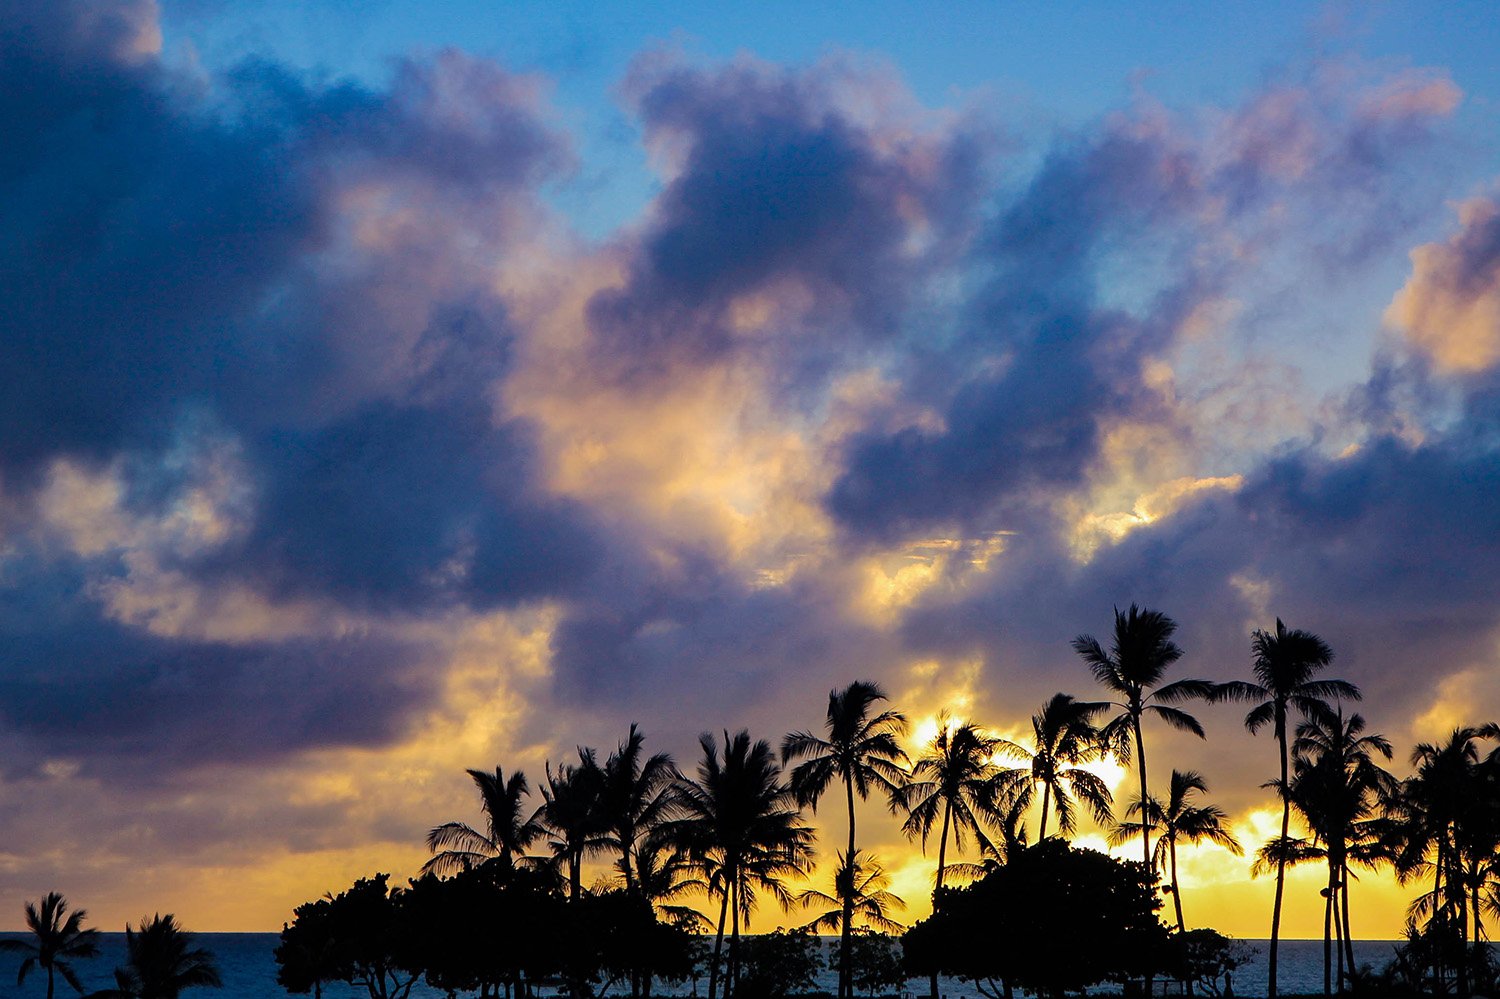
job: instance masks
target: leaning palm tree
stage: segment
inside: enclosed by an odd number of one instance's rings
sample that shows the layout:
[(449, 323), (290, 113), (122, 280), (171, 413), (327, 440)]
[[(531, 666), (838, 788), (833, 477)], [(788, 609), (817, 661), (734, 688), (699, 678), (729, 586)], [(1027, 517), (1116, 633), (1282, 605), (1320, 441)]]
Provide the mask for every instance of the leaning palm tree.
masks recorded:
[(98, 932), (93, 929), (83, 929), (82, 924), (87, 915), (86, 910), (79, 909), (69, 912), (67, 902), (61, 894), (52, 891), (36, 903), (29, 901), (24, 903), (25, 923), (35, 942), (11, 939), (0, 941), (0, 950), (25, 955), (19, 967), (17, 986), (22, 986), (33, 968), (41, 968), (47, 974), (47, 998), (53, 999), (56, 974), (60, 976), (79, 993), (83, 991), (70, 962), (92, 958), (98, 955)]
[(786, 908), (794, 899), (783, 883), (786, 878), (805, 874), (810, 863), (814, 831), (802, 823), (796, 796), (784, 782), (772, 748), (763, 739), (752, 743), (749, 734), (743, 730), (732, 737), (725, 731), (722, 755), (716, 739), (706, 732), (699, 738), (703, 753), (695, 779), (684, 779), (677, 787), (682, 815), (670, 824), (675, 840), (698, 867), (711, 897), (718, 897), (720, 907), (709, 981), (709, 999), (718, 995), (726, 920), (730, 930), (728, 973), (722, 977), (727, 999), (737, 985), (740, 923), (755, 909), (759, 893), (769, 893)]
[[(1217, 686), (1213, 699), (1257, 702), (1245, 717), (1246, 728), (1253, 734), (1270, 722), (1279, 747), (1280, 779), (1274, 784), (1283, 800), (1281, 838), (1288, 838), (1291, 808), (1290, 789), (1290, 761), (1287, 718), (1293, 708), (1306, 719), (1328, 715), (1330, 699), (1359, 700), (1359, 689), (1346, 681), (1315, 679), (1315, 674), (1330, 665), (1334, 652), (1318, 635), (1299, 629), (1287, 629), (1279, 617), (1273, 633), (1258, 629), (1252, 634), (1253, 682), (1235, 681)], [(1292, 854), (1287, 851), (1273, 851), (1278, 867), (1268, 959), (1268, 998), (1275, 999), (1277, 992), (1278, 945), (1285, 879), (1285, 859)]]
[(813, 889), (805, 890), (797, 895), (797, 904), (807, 907), (821, 905), (827, 908), (802, 928), (815, 932), (841, 932), (844, 925), (845, 912), (844, 901), (854, 899), (853, 919), (884, 933), (900, 933), (906, 928), (891, 917), (892, 913), (905, 907), (904, 901), (889, 890), (890, 880), (877, 860), (856, 854), (851, 859), (840, 853), (833, 883), (834, 895)]
[(213, 954), (206, 949), (193, 946), (196, 937), (180, 927), (172, 914), (158, 915), (150, 919), (142, 918), (138, 931), (126, 926), (127, 963), (115, 972), (117, 990), (100, 995), (133, 999), (177, 999), (184, 990), (193, 987), (223, 987)]
[(1168, 874), (1179, 933), (1185, 932), (1177, 862), (1177, 846), (1179, 842), (1194, 845), (1206, 840), (1226, 848), (1237, 856), (1243, 853), (1241, 846), (1228, 829), (1226, 812), (1215, 804), (1195, 805), (1189, 801), (1197, 792), (1207, 793), (1208, 787), (1202, 775), (1195, 771), (1179, 771), (1174, 769), (1171, 775), (1169, 795), (1166, 804), (1151, 796), (1143, 804), (1138, 798), (1130, 804), (1126, 814), (1141, 816), (1136, 822), (1122, 822), (1109, 834), (1110, 845), (1119, 845), (1143, 834), (1142, 825), (1159, 831), (1153, 859), (1155, 867)]
[(1112, 796), (1103, 779), (1081, 766), (1099, 759), (1103, 752), (1099, 732), (1092, 723), (1093, 717), (1110, 705), (1106, 702), (1081, 702), (1064, 693), (1057, 693), (1032, 717), (1033, 747), (1029, 749), (1008, 740), (1000, 740), (1000, 748), (1011, 755), (1027, 761), (1027, 766), (1004, 771), (1001, 780), (1023, 809), (1031, 807), (1037, 786), (1042, 789), (1041, 815), (1038, 839), (1045, 839), (1050, 809), (1056, 811), (1060, 831), (1065, 835), (1073, 833), (1077, 823), (1075, 799), (1088, 807), (1096, 822), (1112, 822)]
[[(1100, 738), (1120, 762), (1127, 764), (1133, 751), (1138, 765), (1140, 800), (1148, 798), (1146, 758), (1142, 732), (1142, 717), (1153, 714), (1175, 728), (1204, 737), (1203, 728), (1193, 716), (1171, 705), (1192, 698), (1211, 698), (1218, 686), (1208, 681), (1191, 679), (1158, 686), (1168, 667), (1179, 660), (1184, 652), (1171, 640), (1178, 626), (1171, 618), (1156, 610), (1141, 610), (1133, 603), (1125, 614), (1114, 610), (1114, 639), (1108, 652), (1093, 636), (1080, 635), (1072, 642), (1074, 650), (1086, 662), (1097, 681), (1120, 700), (1106, 702), (1122, 711), (1100, 729)], [(1144, 869), (1150, 870), (1152, 857), (1149, 828), (1142, 827)]]
[(543, 833), (538, 810), (528, 815), (523, 802), (530, 789), (525, 775), (518, 771), (507, 777), (498, 765), (493, 773), (472, 769), (466, 770), (479, 792), (485, 823), (484, 832), (460, 821), (449, 822), (431, 829), (427, 837), (427, 847), (435, 854), (420, 870), (421, 875), (432, 873), (443, 876), (476, 867), (492, 859), (497, 859), (508, 868), (524, 858), (525, 852)]
[(675, 803), (676, 785), (681, 776), (669, 754), (659, 753), (648, 757), (644, 755), (644, 736), (633, 722), (626, 740), (608, 757), (601, 771), (600, 804), (602, 822), (606, 828), (604, 838), (608, 846), (618, 853), (617, 865), (628, 891), (637, 888), (637, 854), (642, 838), (670, 818)]
[[(884, 792), (893, 812), (897, 809), (907, 774), (903, 766), (908, 761), (896, 738), (907, 728), (904, 716), (893, 710), (874, 711), (875, 706), (888, 698), (877, 684), (858, 680), (841, 691), (830, 691), (825, 724), (827, 739), (805, 731), (788, 734), (782, 744), (782, 763), (802, 760), (790, 773), (790, 785), (800, 805), (816, 808), (818, 801), (836, 779), (843, 784), (847, 803), (848, 835), (847, 857), (855, 856), (855, 796), (865, 800), (873, 789)], [(853, 897), (845, 900), (839, 962), (839, 999), (851, 999), (853, 992), (850, 943)]]

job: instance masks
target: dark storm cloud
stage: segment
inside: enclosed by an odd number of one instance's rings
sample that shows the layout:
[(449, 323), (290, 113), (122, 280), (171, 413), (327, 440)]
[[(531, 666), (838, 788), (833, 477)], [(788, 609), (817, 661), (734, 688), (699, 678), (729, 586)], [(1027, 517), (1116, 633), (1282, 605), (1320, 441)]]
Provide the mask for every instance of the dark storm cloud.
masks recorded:
[[(96, 586), (127, 579), (121, 538), (78, 563), (28, 529), (58, 458), (122, 479), (126, 514), (146, 521), (169, 517), (192, 485), (183, 459), (218, 440), (235, 453), (244, 502), (216, 514), (231, 524), (213, 543), (145, 553), (199, 586), (246, 584), (265, 593), (413, 613), (435, 604), (492, 606), (562, 592), (588, 572), (594, 529), (577, 505), (551, 500), (538, 485), (531, 428), (496, 414), (512, 331), (492, 285), (496, 259), (532, 231), (536, 187), (569, 164), (567, 146), (546, 124), (530, 83), (453, 52), (397, 66), (387, 89), (311, 82), (269, 62), (247, 62), (224, 76), (196, 77), (166, 68), (157, 56), (151, 4), (10, 4), (0, 25), (0, 113), (8, 132), (0, 157), (0, 479), (9, 495), (4, 581), (4, 725), (40, 753), (118, 754), (174, 766), (329, 744), (388, 742), (429, 693), (402, 678), (425, 661), (422, 649), (374, 637), (218, 642), (156, 636), (106, 618)], [(26, 614), (20, 605), (57, 595)]]
[(770, 291), (795, 300), (800, 290), (813, 301), (788, 329), (772, 329), (769, 343), (786, 367), (796, 366), (788, 359), (894, 335), (913, 294), (934, 267), (951, 258), (972, 217), (987, 137), (964, 127), (940, 130), (902, 121), (894, 110), (882, 118), (852, 112), (837, 91), (862, 84), (875, 91), (889, 83), (875, 73), (861, 79), (834, 65), (795, 71), (745, 61), (707, 70), (658, 59), (639, 66), (629, 82), (648, 138), (679, 162), (653, 206), (648, 226), (631, 250), (625, 285), (599, 293), (589, 307), (590, 324), (604, 352), (628, 374), (643, 375), (714, 360), (767, 342), (767, 330), (738, 330), (730, 313), (738, 297)]

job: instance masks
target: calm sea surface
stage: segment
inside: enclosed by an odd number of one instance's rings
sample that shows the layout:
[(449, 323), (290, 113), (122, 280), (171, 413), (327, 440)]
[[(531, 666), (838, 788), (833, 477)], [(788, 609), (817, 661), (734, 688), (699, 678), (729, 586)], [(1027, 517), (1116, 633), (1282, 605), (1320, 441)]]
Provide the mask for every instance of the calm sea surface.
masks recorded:
[[(278, 999), (287, 995), (276, 983), (276, 966), (273, 954), (278, 938), (277, 934), (229, 934), (199, 933), (199, 942), (216, 954), (224, 982), (223, 990), (189, 990), (185, 999)], [(1280, 983), (1282, 993), (1319, 992), (1322, 985), (1322, 941), (1282, 941)], [(123, 934), (103, 934), (103, 954), (97, 959), (76, 966), (86, 987), (92, 990), (112, 986), (112, 968), (123, 959)], [(15, 972), (20, 958), (0, 953), (0, 998), (45, 997), (45, 976), (34, 971), (23, 989), (15, 986)], [(1234, 975), (1235, 994), (1243, 996), (1265, 996), (1264, 941), (1245, 941), (1259, 950), (1257, 962)], [(1390, 958), (1396, 941), (1355, 941), (1354, 948), (1357, 963), (1382, 967)], [(326, 999), (367, 999), (367, 993), (337, 983), (324, 989)], [(971, 999), (977, 994), (973, 987), (960, 982), (944, 980), (942, 990), (951, 999)], [(443, 993), (419, 986), (411, 991), (412, 999), (442, 999)], [(693, 995), (690, 984), (675, 991), (657, 988), (657, 995)], [(925, 995), (926, 984), (914, 980), (909, 987), (913, 995)], [(825, 974), (824, 988), (833, 991), (836, 984), (834, 974)], [(57, 996), (70, 996), (74, 993), (59, 980)], [(706, 995), (706, 981), (698, 984), (697, 995)], [(608, 994), (619, 996), (619, 987)]]

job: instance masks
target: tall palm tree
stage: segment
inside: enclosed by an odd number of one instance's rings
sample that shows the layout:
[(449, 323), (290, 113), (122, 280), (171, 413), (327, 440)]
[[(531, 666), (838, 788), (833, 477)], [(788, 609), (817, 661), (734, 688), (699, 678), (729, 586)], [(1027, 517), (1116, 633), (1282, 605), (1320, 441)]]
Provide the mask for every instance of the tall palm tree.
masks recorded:
[(538, 810), (528, 815), (523, 803), (530, 790), (524, 774), (516, 770), (508, 778), (498, 765), (493, 773), (472, 769), (466, 770), (479, 792), (486, 829), (480, 831), (461, 821), (449, 822), (431, 829), (427, 837), (427, 848), (435, 854), (421, 869), (421, 875), (432, 873), (442, 876), (476, 867), (490, 859), (498, 859), (508, 868), (524, 857), (525, 852), (543, 833)]
[(883, 933), (898, 933), (906, 928), (892, 918), (892, 913), (905, 907), (904, 900), (888, 890), (891, 881), (877, 860), (856, 854), (852, 859), (840, 853), (833, 883), (835, 893), (831, 896), (815, 889), (807, 889), (797, 895), (797, 902), (806, 908), (819, 903), (828, 907), (802, 929), (817, 932), (842, 931), (845, 915), (844, 900), (854, 898), (853, 918)]
[(1171, 775), (1169, 795), (1166, 804), (1151, 796), (1144, 803), (1138, 798), (1130, 804), (1126, 814), (1141, 816), (1137, 821), (1120, 823), (1109, 835), (1111, 845), (1118, 845), (1143, 834), (1142, 825), (1159, 831), (1153, 859), (1156, 868), (1168, 874), (1179, 933), (1185, 931), (1177, 863), (1177, 842), (1194, 845), (1206, 840), (1224, 847), (1236, 855), (1243, 854), (1241, 846), (1227, 828), (1227, 814), (1214, 804), (1195, 805), (1189, 800), (1197, 793), (1207, 793), (1208, 787), (1202, 775), (1195, 771), (1179, 771), (1174, 769)]
[(546, 781), (541, 790), (544, 801), (539, 816), (555, 861), (566, 869), (569, 887), (569, 898), (575, 901), (581, 896), (581, 867), (586, 858), (606, 851), (610, 846), (600, 802), (604, 777), (592, 749), (579, 749), (580, 762), (576, 765), (562, 764), (554, 770), (549, 762), (546, 768)]
[(1391, 744), (1383, 735), (1364, 734), (1365, 720), (1357, 713), (1345, 720), (1341, 709), (1330, 715), (1320, 714), (1298, 725), (1293, 750), (1292, 802), (1325, 852), (1328, 870), (1325, 900), (1324, 965), (1326, 992), (1330, 990), (1332, 966), (1328, 948), (1337, 945), (1339, 991), (1344, 988), (1345, 968), (1354, 969), (1349, 921), (1348, 889), (1351, 859), (1371, 867), (1378, 859), (1374, 820), (1377, 806), (1395, 792), (1396, 780), (1375, 762), (1375, 757), (1392, 758)]
[(719, 897), (720, 907), (709, 984), (709, 999), (717, 996), (726, 920), (730, 923), (730, 949), (724, 996), (728, 999), (738, 981), (740, 918), (748, 922), (759, 892), (769, 893), (786, 908), (794, 901), (783, 880), (806, 873), (810, 863), (814, 831), (802, 823), (796, 796), (784, 782), (772, 748), (762, 739), (752, 743), (747, 730), (731, 736), (725, 731), (722, 755), (716, 739), (707, 732), (700, 737), (702, 755), (695, 778), (681, 781), (678, 790), (683, 815), (671, 824), (676, 840), (700, 868), (711, 896)]
[(627, 889), (634, 891), (637, 885), (636, 856), (642, 838), (669, 818), (675, 802), (676, 784), (681, 776), (669, 755), (663, 752), (644, 758), (644, 736), (633, 722), (627, 738), (606, 761), (601, 773), (600, 804), (603, 822), (607, 829), (604, 839), (619, 855), (617, 863)]
[[(902, 791), (903, 804), (909, 813), (902, 830), (909, 837), (920, 836), (924, 853), (929, 833), (941, 814), (938, 855), (934, 883), (934, 896), (941, 890), (950, 867), (945, 860), (950, 827), (957, 850), (964, 850), (966, 833), (974, 835), (982, 854), (996, 850), (984, 832), (984, 825), (999, 819), (997, 801), (1001, 771), (994, 761), (1000, 742), (970, 723), (951, 726), (946, 713), (939, 716), (938, 731), (929, 749), (913, 763), (910, 778)], [(930, 976), (931, 996), (938, 996), (937, 972)], [(1011, 816), (1018, 817), (1022, 811), (1012, 803)]]
[[(805, 731), (788, 734), (782, 744), (782, 763), (802, 760), (790, 773), (790, 784), (800, 806), (816, 808), (818, 801), (836, 779), (844, 785), (847, 805), (848, 835), (847, 857), (855, 857), (855, 796), (866, 800), (871, 790), (883, 790), (893, 811), (898, 807), (907, 774), (903, 766), (909, 760), (896, 739), (907, 728), (904, 716), (893, 710), (874, 711), (877, 705), (888, 698), (877, 684), (858, 680), (841, 691), (830, 691), (826, 717), (826, 739)], [(853, 992), (850, 943), (853, 897), (845, 900), (839, 964), (839, 999), (851, 999)]]
[(47, 973), (47, 998), (53, 999), (56, 974), (81, 994), (83, 990), (70, 962), (98, 956), (98, 932), (93, 929), (83, 929), (82, 924), (87, 917), (87, 910), (79, 909), (69, 912), (66, 900), (61, 894), (52, 891), (36, 903), (30, 901), (24, 902), (25, 923), (35, 942), (14, 939), (0, 941), (0, 951), (25, 954), (18, 971), (17, 986), (22, 986), (32, 969), (39, 967)]
[[(1206, 737), (1201, 725), (1192, 715), (1170, 705), (1194, 698), (1211, 698), (1218, 686), (1206, 680), (1182, 680), (1158, 687), (1168, 667), (1178, 661), (1184, 653), (1172, 640), (1177, 624), (1160, 611), (1140, 609), (1133, 603), (1125, 614), (1114, 609), (1114, 637), (1108, 652), (1092, 635), (1080, 635), (1071, 643), (1099, 683), (1119, 699), (1107, 703), (1122, 710), (1099, 730), (1102, 741), (1122, 763), (1128, 763), (1134, 751), (1138, 766), (1140, 800), (1148, 799), (1146, 756), (1142, 732), (1142, 718), (1150, 713), (1173, 727)], [(1142, 826), (1143, 860), (1149, 871), (1152, 857), (1149, 828)]]
[[(1279, 748), (1280, 778), (1275, 785), (1284, 802), (1280, 838), (1288, 839), (1290, 818), (1290, 760), (1287, 719), (1291, 709), (1308, 718), (1328, 715), (1330, 699), (1359, 700), (1359, 688), (1343, 680), (1315, 679), (1315, 675), (1333, 661), (1333, 650), (1318, 636), (1302, 629), (1288, 629), (1279, 617), (1272, 632), (1257, 629), (1252, 636), (1252, 682), (1236, 681), (1219, 685), (1213, 694), (1214, 699), (1257, 702), (1245, 717), (1246, 728), (1253, 734), (1270, 723)], [(1275, 851), (1277, 876), (1268, 959), (1268, 999), (1276, 998), (1280, 922), (1283, 902), (1287, 851)]]
[(138, 931), (126, 926), (127, 964), (115, 971), (117, 990), (114, 995), (140, 999), (177, 999), (184, 990), (193, 987), (223, 987), (213, 954), (206, 949), (194, 946), (195, 936), (181, 928), (172, 914), (157, 915), (150, 919), (142, 918)]
[(1042, 787), (1039, 839), (1045, 839), (1050, 808), (1055, 808), (1060, 830), (1065, 836), (1076, 829), (1075, 798), (1085, 804), (1099, 823), (1112, 821), (1112, 795), (1102, 778), (1080, 766), (1099, 759), (1104, 752), (1099, 732), (1092, 722), (1094, 716), (1108, 707), (1108, 702), (1081, 702), (1064, 693), (1057, 693), (1031, 719), (1033, 727), (1033, 747), (1029, 750), (1008, 740), (1000, 740), (1000, 748), (1014, 756), (1029, 761), (1027, 766), (1004, 771), (1001, 778), (1023, 809), (1031, 807), (1036, 787)]

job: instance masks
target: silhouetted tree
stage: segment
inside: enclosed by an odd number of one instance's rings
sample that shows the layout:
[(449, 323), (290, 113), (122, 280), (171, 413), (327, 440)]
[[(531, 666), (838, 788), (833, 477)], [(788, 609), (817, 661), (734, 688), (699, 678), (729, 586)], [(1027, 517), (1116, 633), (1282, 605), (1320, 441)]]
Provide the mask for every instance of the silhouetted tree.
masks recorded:
[(1015, 857), (966, 888), (946, 888), (937, 894), (934, 914), (905, 933), (903, 947), (908, 971), (925, 975), (937, 970), (974, 982), (983, 996), (1009, 996), (1016, 987), (1044, 996), (1058, 996), (1108, 980), (1118, 981), (1153, 970), (1164, 957), (1168, 933), (1155, 914), (1160, 905), (1150, 870), (1094, 851), (1074, 848), (1054, 837), (1018, 852)]
[[(858, 680), (842, 690), (830, 691), (825, 723), (826, 739), (805, 731), (788, 734), (782, 744), (783, 763), (802, 760), (790, 773), (790, 784), (800, 805), (816, 808), (818, 801), (836, 779), (845, 785), (848, 828), (848, 845), (844, 856), (854, 858), (856, 849), (855, 822), (855, 797), (867, 799), (871, 790), (883, 791), (894, 812), (908, 773), (902, 768), (908, 759), (896, 740), (906, 727), (905, 717), (893, 710), (873, 711), (887, 696), (877, 684)], [(845, 999), (852, 996), (848, 954), (853, 898), (844, 899), (839, 964), (839, 997)]]
[[(824, 905), (829, 907), (802, 928), (816, 933), (841, 932), (846, 918), (885, 933), (895, 933), (903, 930), (904, 926), (892, 918), (892, 913), (905, 907), (904, 901), (888, 890), (890, 880), (880, 863), (857, 852), (851, 859), (839, 854), (832, 895), (813, 889), (804, 890), (797, 897), (798, 904), (807, 907)], [(852, 907), (846, 904), (852, 899)]]
[(605, 762), (601, 777), (600, 800), (606, 845), (619, 853), (617, 864), (628, 890), (636, 888), (636, 854), (643, 838), (671, 817), (677, 785), (681, 777), (670, 756), (666, 752), (644, 757), (644, 736), (633, 723), (626, 738)]
[(178, 999), (182, 991), (195, 987), (223, 987), (214, 955), (206, 949), (194, 946), (195, 936), (179, 927), (172, 914), (158, 914), (149, 919), (143, 917), (138, 930), (126, 926), (127, 963), (115, 971), (117, 989), (98, 995), (144, 999)]
[[(283, 985), (315, 986), (321, 981), (338, 980), (365, 989), (372, 999), (403, 999), (426, 969), (421, 959), (422, 943), (402, 892), (388, 888), (389, 874), (378, 874), (372, 878), (357, 880), (353, 886), (339, 894), (297, 906), (292, 922), (283, 931), (277, 955)], [(329, 950), (316, 968), (300, 965), (305, 953)]]
[(717, 995), (726, 918), (730, 924), (730, 947), (725, 996), (732, 994), (738, 974), (740, 922), (754, 910), (758, 890), (768, 892), (785, 907), (793, 901), (782, 879), (804, 874), (810, 860), (813, 831), (802, 823), (795, 795), (784, 782), (771, 747), (762, 739), (752, 743), (748, 732), (741, 731), (731, 738), (725, 731), (722, 757), (716, 740), (707, 732), (700, 737), (702, 755), (695, 778), (683, 781), (679, 789), (684, 816), (672, 824), (678, 841), (700, 869), (711, 896), (719, 898), (720, 906), (709, 984), (710, 999)]
[[(1125, 614), (1114, 609), (1114, 639), (1108, 652), (1091, 635), (1078, 635), (1072, 646), (1090, 669), (1097, 682), (1120, 699), (1108, 703), (1123, 710), (1100, 729), (1101, 740), (1122, 763), (1129, 763), (1132, 751), (1137, 759), (1141, 801), (1148, 797), (1147, 767), (1142, 731), (1142, 717), (1153, 714), (1175, 728), (1204, 737), (1203, 728), (1193, 716), (1171, 705), (1193, 698), (1210, 698), (1217, 686), (1206, 680), (1182, 680), (1158, 687), (1168, 668), (1182, 657), (1182, 651), (1172, 640), (1177, 624), (1160, 611), (1141, 610), (1133, 603)], [(1143, 827), (1143, 865), (1149, 871), (1152, 862), (1149, 829)]]
[(745, 995), (759, 999), (781, 999), (810, 991), (816, 983), (816, 976), (823, 966), (822, 948), (819, 939), (807, 930), (779, 930), (750, 939), (745, 943), (744, 972), (740, 985)]
[(36, 903), (26, 901), (23, 908), (25, 923), (34, 941), (7, 939), (0, 942), (0, 950), (24, 955), (18, 971), (17, 986), (23, 986), (32, 968), (40, 968), (47, 973), (47, 999), (54, 999), (55, 975), (60, 975), (75, 991), (82, 993), (83, 989), (70, 963), (98, 956), (98, 932), (93, 929), (84, 929), (82, 925), (87, 916), (86, 910), (80, 909), (69, 912), (67, 902), (61, 894), (52, 891)]
[[(1359, 688), (1342, 680), (1318, 680), (1314, 676), (1332, 662), (1333, 651), (1318, 635), (1299, 629), (1288, 629), (1278, 617), (1273, 633), (1257, 629), (1252, 636), (1252, 682), (1236, 681), (1219, 685), (1214, 694), (1215, 699), (1257, 702), (1245, 717), (1246, 728), (1253, 734), (1270, 723), (1279, 749), (1280, 777), (1275, 786), (1284, 801), (1280, 837), (1288, 839), (1290, 816), (1290, 758), (1287, 721), (1290, 709), (1309, 719), (1329, 712), (1329, 699), (1359, 700)], [(1285, 860), (1291, 851), (1275, 851), (1277, 877), (1268, 958), (1268, 999), (1277, 997), (1279, 937), (1285, 878)]]
[(603, 774), (591, 749), (579, 749), (580, 762), (576, 765), (561, 765), (554, 771), (549, 762), (546, 771), (546, 781), (541, 791), (545, 802), (538, 816), (546, 831), (549, 847), (555, 859), (567, 873), (570, 899), (577, 900), (582, 892), (581, 873), (584, 858), (604, 852), (610, 848), (607, 823), (602, 806)]
[(430, 830), (426, 846), (435, 853), (420, 871), (424, 874), (431, 872), (442, 876), (478, 866), (491, 859), (497, 859), (508, 866), (523, 857), (526, 850), (544, 833), (536, 811), (528, 815), (524, 800), (529, 792), (528, 780), (519, 770), (506, 777), (498, 765), (493, 774), (473, 769), (467, 771), (479, 791), (486, 829), (482, 832), (461, 821), (449, 822)]
[(1148, 798), (1144, 804), (1137, 798), (1131, 802), (1126, 814), (1141, 816), (1136, 822), (1122, 822), (1109, 834), (1110, 845), (1118, 845), (1141, 835), (1143, 825), (1160, 831), (1153, 857), (1154, 868), (1169, 872), (1170, 891), (1173, 896), (1177, 926), (1180, 933), (1185, 931), (1177, 867), (1176, 847), (1178, 842), (1193, 844), (1206, 840), (1224, 847), (1236, 855), (1242, 855), (1242, 847), (1227, 829), (1227, 814), (1216, 805), (1192, 805), (1189, 800), (1195, 793), (1208, 791), (1207, 784), (1197, 771), (1180, 771), (1173, 769), (1171, 776), (1169, 797), (1165, 804), (1155, 798)]
[(1061, 832), (1066, 836), (1076, 829), (1075, 798), (1087, 806), (1098, 823), (1112, 822), (1112, 796), (1103, 779), (1081, 766), (1099, 759), (1103, 751), (1099, 732), (1092, 723), (1093, 717), (1111, 705), (1107, 702), (1081, 702), (1064, 693), (1057, 693), (1032, 717), (1033, 745), (1030, 749), (1008, 740), (1000, 740), (999, 747), (1013, 756), (1029, 761), (1027, 767), (1005, 770), (1001, 778), (1011, 796), (1025, 809), (1032, 805), (1036, 788), (1042, 789), (1039, 839), (1046, 837), (1049, 810), (1055, 808)]

